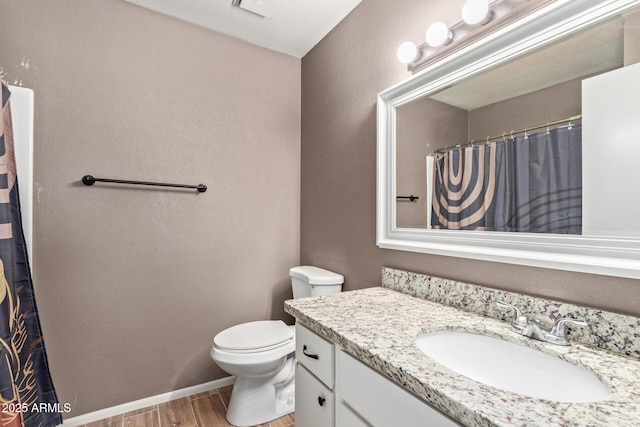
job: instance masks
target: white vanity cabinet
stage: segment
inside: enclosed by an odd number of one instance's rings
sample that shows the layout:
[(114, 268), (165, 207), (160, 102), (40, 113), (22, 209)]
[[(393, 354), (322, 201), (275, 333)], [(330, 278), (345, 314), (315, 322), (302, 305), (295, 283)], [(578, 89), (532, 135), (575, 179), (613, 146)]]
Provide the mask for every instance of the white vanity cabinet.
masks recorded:
[(460, 425), (383, 376), (301, 325), (296, 324), (296, 357), (298, 362), (296, 372), (296, 407), (295, 418), (297, 427), (360, 427), (373, 426), (377, 427), (414, 426), (447, 427)]

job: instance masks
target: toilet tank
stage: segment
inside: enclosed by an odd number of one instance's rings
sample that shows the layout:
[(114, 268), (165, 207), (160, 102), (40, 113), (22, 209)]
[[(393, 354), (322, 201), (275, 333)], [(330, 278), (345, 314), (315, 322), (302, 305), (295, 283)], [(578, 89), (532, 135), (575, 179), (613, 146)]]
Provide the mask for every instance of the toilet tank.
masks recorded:
[(290, 275), (292, 283), (293, 297), (294, 299), (306, 297), (332, 294), (341, 292), (344, 281), (344, 277), (339, 274), (313, 266), (298, 266), (290, 269)]

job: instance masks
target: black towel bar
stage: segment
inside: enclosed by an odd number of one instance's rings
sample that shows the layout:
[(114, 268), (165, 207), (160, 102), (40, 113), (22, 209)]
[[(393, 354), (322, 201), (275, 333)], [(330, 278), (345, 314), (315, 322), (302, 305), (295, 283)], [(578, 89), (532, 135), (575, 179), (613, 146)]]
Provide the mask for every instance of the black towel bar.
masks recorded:
[(86, 175), (82, 177), (82, 182), (86, 185), (90, 186), (97, 182), (104, 182), (122, 184), (144, 185), (155, 186), (171, 187), (182, 188), (190, 188), (197, 189), (198, 192), (204, 192), (207, 190), (207, 186), (203, 184), (193, 185), (174, 184), (166, 183), (150, 182), (142, 181), (122, 180), (118, 179), (96, 178), (91, 175)]

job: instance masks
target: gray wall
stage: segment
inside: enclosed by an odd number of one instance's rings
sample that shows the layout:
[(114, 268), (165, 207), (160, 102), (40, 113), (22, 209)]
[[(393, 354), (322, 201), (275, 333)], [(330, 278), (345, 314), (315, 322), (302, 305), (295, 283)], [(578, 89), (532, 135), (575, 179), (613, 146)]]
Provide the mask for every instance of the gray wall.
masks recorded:
[[(284, 317), (283, 301), (291, 296), (288, 268), (299, 264), (300, 148), (300, 60), (270, 51), (139, 8), (119, 0), (4, 0), (0, 12), (0, 62), (12, 84), (16, 77), (35, 90), (35, 183), (34, 283), (53, 379), (62, 402), (73, 403), (72, 416), (227, 376), (209, 357), (213, 336), (226, 327), (245, 321)], [(209, 185), (207, 193), (99, 186), (89, 188), (78, 182), (88, 172), (96, 176)], [(30, 69), (18, 67), (24, 58), (30, 59)]]
[(302, 146), (301, 261), (334, 270), (345, 275), (347, 290), (375, 286), (380, 283), (380, 267), (385, 266), (410, 270), (512, 291), (577, 303), (623, 313), (640, 315), (640, 281), (546, 269), (379, 249), (375, 242), (376, 154), (376, 93), (411, 76), (395, 57), (397, 46), (405, 40), (420, 41), (429, 22), (441, 20), (450, 25), (458, 21), (463, 0), (405, 0), (394, 2), (383, 0), (365, 0), (333, 31), (302, 60)]

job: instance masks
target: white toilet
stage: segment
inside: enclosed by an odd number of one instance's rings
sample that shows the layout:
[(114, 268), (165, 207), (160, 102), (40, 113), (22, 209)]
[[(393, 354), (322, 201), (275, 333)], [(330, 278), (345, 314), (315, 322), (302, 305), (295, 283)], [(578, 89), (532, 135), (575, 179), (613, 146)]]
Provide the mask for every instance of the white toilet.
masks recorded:
[[(295, 353), (294, 328), (279, 320), (249, 322), (234, 326), (222, 331), (215, 336), (211, 354), (212, 359), (224, 370), (236, 377), (226, 417), (230, 424), (241, 427), (262, 424), (295, 411), (294, 396)], [(341, 292), (344, 279), (342, 275), (312, 266), (291, 267), (289, 274), (292, 282), (293, 298), (326, 295)]]

